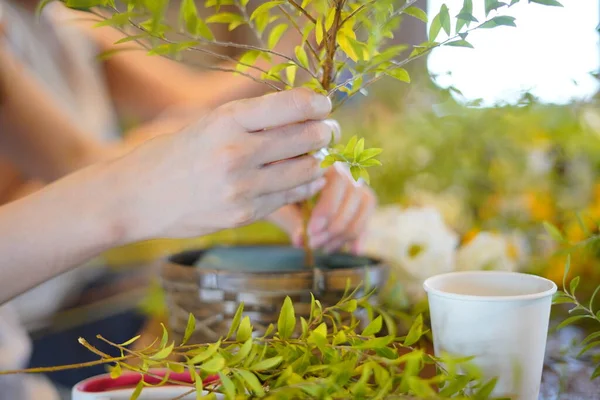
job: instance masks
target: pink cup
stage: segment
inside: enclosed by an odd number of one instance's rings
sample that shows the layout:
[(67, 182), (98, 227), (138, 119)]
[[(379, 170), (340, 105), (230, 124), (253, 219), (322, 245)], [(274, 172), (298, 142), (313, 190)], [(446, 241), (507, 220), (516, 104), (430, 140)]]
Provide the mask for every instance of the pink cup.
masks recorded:
[[(111, 378), (109, 374), (105, 374), (83, 380), (72, 388), (72, 400), (129, 400), (137, 385), (142, 378), (141, 373), (131, 372), (128, 371), (123, 373), (120, 377), (115, 379)], [(190, 390), (190, 386), (168, 385), (157, 387), (145, 387), (141, 395), (137, 400), (167, 400), (181, 396)], [(151, 371), (153, 376), (143, 375), (144, 382), (154, 384), (160, 383), (161, 379), (156, 377), (164, 377), (166, 370), (161, 369)], [(192, 382), (189, 372), (179, 373), (170, 372), (170, 378), (177, 381), (191, 384)], [(184, 400), (192, 400), (197, 398), (195, 392), (182, 398)], [(218, 377), (214, 376), (206, 379), (205, 384), (216, 381)], [(217, 399), (223, 399), (223, 395), (217, 394)]]

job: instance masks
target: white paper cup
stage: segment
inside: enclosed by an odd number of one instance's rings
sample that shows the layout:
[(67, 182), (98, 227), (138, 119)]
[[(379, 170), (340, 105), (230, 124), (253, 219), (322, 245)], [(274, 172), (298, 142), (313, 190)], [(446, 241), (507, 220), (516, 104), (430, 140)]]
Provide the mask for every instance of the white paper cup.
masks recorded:
[[(135, 387), (141, 378), (141, 374), (132, 372), (124, 372), (118, 379), (111, 379), (109, 374), (105, 374), (89, 378), (80, 382), (72, 388), (72, 400), (129, 400), (135, 389)], [(137, 400), (167, 400), (177, 398), (184, 400), (196, 400), (196, 393), (189, 394), (184, 397), (179, 397), (190, 391), (190, 386), (167, 385), (158, 387), (148, 387), (144, 388), (141, 395)], [(179, 381), (190, 382), (189, 374), (185, 373), (179, 374), (172, 373), (171, 378)], [(160, 369), (151, 371), (154, 376), (164, 376), (165, 370)], [(145, 377), (146, 381), (154, 384), (157, 383), (155, 377)], [(225, 398), (220, 394), (216, 394), (219, 400)]]
[(557, 286), (551, 281), (537, 276), (519, 273), (495, 271), (468, 271), (444, 274), (432, 277), (424, 282), (424, 288), (428, 294), (435, 355), (474, 356), (473, 364), (477, 365), (487, 379), (498, 378), (493, 396), (510, 398), (516, 400), (537, 400), (539, 395), (553, 293), (557, 292)]

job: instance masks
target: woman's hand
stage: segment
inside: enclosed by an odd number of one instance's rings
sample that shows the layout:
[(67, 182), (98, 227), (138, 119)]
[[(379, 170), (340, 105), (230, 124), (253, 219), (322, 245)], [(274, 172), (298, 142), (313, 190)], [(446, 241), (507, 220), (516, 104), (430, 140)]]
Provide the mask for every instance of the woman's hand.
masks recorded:
[(117, 189), (129, 192), (131, 206), (125, 205), (121, 213), (126, 227), (135, 229), (127, 234), (138, 240), (160, 236), (179, 237), (194, 236), (248, 224), (265, 217), (283, 206), (303, 200), (316, 194), (325, 184), (318, 158), (306, 154), (328, 146), (332, 132), (338, 133), (337, 123), (323, 119), (329, 115), (332, 105), (327, 98), (305, 89), (298, 89), (231, 103), (218, 108), (177, 134), (160, 135), (140, 146), (129, 154), (109, 164), (111, 168), (117, 168), (123, 175), (122, 181), (131, 187)]
[[(327, 170), (325, 174), (326, 184), (312, 212), (308, 227), (311, 248), (322, 248), (327, 252), (337, 251), (348, 244), (352, 253), (359, 253), (361, 249), (361, 236), (365, 229), (368, 218), (372, 213), (376, 204), (376, 198), (372, 190), (367, 186), (354, 180), (350, 174), (346, 166), (336, 164)], [(291, 205), (282, 208), (268, 217), (269, 220), (284, 229), (289, 235), (294, 246), (301, 246), (303, 242), (302, 229), (303, 223), (302, 210), (296, 205)]]

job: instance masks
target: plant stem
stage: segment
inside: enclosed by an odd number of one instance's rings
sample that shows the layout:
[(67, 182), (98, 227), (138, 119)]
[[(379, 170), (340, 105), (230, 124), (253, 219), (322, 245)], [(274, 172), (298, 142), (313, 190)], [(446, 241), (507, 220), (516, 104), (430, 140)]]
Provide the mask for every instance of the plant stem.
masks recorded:
[(293, 0), (288, 0), (288, 3), (292, 5), (294, 7), (309, 19), (311, 22), (316, 24), (316, 19), (312, 16), (303, 8), (297, 3)]
[(315, 268), (314, 254), (313, 250), (310, 245), (310, 238), (308, 232), (308, 225), (310, 220), (311, 214), (311, 208), (310, 200), (304, 200), (300, 205), (302, 212), (303, 226), (302, 230), (303, 240), (303, 246), (305, 253), (305, 266), (311, 268)]

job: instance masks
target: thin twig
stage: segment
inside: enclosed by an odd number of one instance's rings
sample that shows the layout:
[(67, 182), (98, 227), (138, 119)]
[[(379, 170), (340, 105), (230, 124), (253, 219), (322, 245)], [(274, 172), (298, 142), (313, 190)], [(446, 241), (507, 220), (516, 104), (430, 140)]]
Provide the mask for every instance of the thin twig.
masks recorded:
[(371, 0), (368, 2), (363, 4), (355, 10), (349, 15), (341, 22), (340, 26), (343, 26), (346, 22), (352, 18), (357, 14), (363, 10), (370, 5), (376, 2), (376, 0)]
[(299, 11), (307, 17), (312, 23), (316, 24), (316, 19), (310, 15), (307, 11), (293, 0), (288, 0), (289, 5), (290, 4)]
[[(302, 30), (300, 28), (293, 18), (285, 9), (282, 5), (279, 5), (278, 7), (301, 36), (303, 36)], [(316, 71), (317, 69), (316, 73), (318, 73), (318, 69), (320, 65), (320, 60), (318, 55), (316, 51), (312, 45), (307, 39), (306, 43), (314, 60), (315, 64), (314, 67)]]
[(248, 15), (246, 8), (246, 7), (242, 6), (239, 0), (235, 0), (235, 4), (238, 9), (239, 9), (242, 16), (255, 35), (260, 44), (263, 48), (267, 47), (264, 42), (261, 35), (256, 28), (253, 22)]

